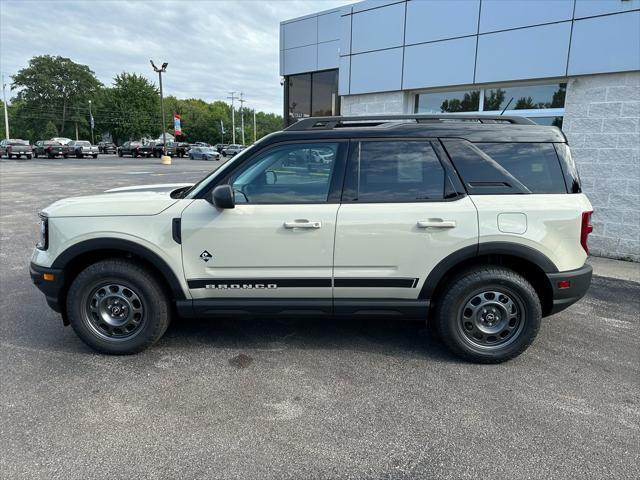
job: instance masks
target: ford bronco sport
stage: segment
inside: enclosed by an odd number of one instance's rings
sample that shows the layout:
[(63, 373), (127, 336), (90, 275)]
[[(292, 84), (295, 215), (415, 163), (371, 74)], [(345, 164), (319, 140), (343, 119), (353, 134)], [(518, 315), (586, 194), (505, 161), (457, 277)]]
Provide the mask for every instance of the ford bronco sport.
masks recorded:
[(174, 312), (184, 317), (278, 316), (349, 317), (392, 316), (427, 320), (451, 350), (471, 362), (497, 363), (520, 355), (533, 341), (544, 317), (557, 313), (585, 296), (593, 270), (586, 264), (592, 207), (584, 194), (564, 134), (555, 127), (539, 126), (521, 117), (411, 115), (407, 116), (307, 118), (266, 137), (194, 185), (160, 185), (120, 188), (101, 194), (60, 200), (41, 211), (41, 238), (31, 258), (31, 276), (51, 306), (93, 349), (110, 354), (130, 354), (147, 348), (163, 335)]

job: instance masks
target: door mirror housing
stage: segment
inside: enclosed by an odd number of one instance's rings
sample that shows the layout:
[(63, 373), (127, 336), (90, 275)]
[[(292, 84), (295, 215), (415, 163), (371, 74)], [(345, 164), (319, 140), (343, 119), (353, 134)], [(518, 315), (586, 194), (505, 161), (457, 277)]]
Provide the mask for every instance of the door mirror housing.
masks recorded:
[(221, 209), (233, 209), (235, 206), (235, 193), (230, 185), (217, 185), (213, 190), (211, 195), (211, 199), (214, 206)]

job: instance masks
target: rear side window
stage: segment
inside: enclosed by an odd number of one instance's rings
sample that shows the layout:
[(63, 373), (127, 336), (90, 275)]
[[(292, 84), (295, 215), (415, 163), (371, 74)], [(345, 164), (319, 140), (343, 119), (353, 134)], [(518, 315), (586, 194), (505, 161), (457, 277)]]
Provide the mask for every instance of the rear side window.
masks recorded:
[(567, 193), (562, 169), (553, 143), (471, 143), (460, 140), (443, 140), (444, 145), (470, 194), (512, 194), (527, 193), (542, 194)]
[(430, 142), (426, 141), (362, 141), (357, 144), (351, 154), (349, 170), (345, 187), (344, 200), (356, 202), (392, 202), (397, 203), (436, 200), (441, 200), (444, 196), (445, 172)]

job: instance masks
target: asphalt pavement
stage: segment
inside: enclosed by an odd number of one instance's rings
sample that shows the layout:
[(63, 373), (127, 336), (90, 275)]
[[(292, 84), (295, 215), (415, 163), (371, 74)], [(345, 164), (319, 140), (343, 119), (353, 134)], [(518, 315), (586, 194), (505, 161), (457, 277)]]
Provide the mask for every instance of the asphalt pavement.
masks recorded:
[(94, 353), (47, 307), (44, 297), (31, 283), (28, 271), (29, 256), (37, 238), (37, 211), (57, 199), (126, 185), (195, 181), (217, 166), (215, 162), (175, 160), (172, 166), (161, 166), (158, 159), (136, 159), (102, 156), (98, 159), (0, 161), (0, 416), (0, 474), (2, 478), (109, 479), (156, 478), (303, 479), (328, 478), (413, 479), (417, 478), (486, 479), (612, 478), (635, 479), (640, 478), (640, 283), (596, 277), (585, 300), (544, 321), (538, 338), (525, 354), (503, 365), (468, 365), (449, 354), (421, 323), (366, 319), (356, 321), (264, 320), (176, 320), (156, 346), (136, 356), (112, 357)]

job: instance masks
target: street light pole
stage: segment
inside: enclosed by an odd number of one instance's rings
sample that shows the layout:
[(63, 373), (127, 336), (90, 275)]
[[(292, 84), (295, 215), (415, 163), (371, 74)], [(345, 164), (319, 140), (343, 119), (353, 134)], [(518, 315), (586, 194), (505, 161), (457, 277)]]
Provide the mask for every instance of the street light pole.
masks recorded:
[(155, 72), (157, 72), (159, 76), (160, 97), (161, 109), (161, 121), (163, 144), (163, 154), (165, 157), (167, 153), (166, 138), (166, 126), (164, 109), (163, 98), (162, 73), (166, 72), (167, 62), (164, 62), (160, 68), (156, 67), (152, 59), (150, 62)]
[(257, 139), (256, 120), (256, 115), (255, 106), (253, 109), (253, 124), (254, 138), (254, 142), (255, 144)]
[(94, 137), (94, 122), (92, 114), (92, 108), (91, 110), (92, 101), (90, 100), (87, 102), (89, 103), (90, 117), (91, 137), (91, 141), (92, 145), (95, 144)]
[(230, 92), (229, 91), (230, 96), (226, 97), (231, 99), (231, 106), (232, 126), (232, 144), (235, 144), (235, 125), (234, 104), (234, 100), (238, 97), (235, 97), (235, 92), (234, 91)]
[(5, 131), (6, 139), (9, 139), (9, 125), (8, 114), (6, 98), (5, 89), (6, 85), (4, 82), (4, 75), (2, 75), (2, 85), (3, 101), (4, 111)]
[(243, 97), (243, 92), (240, 92), (240, 97), (239, 101), (241, 105), (240, 109), (241, 119), (241, 127), (242, 141), (242, 145), (245, 145), (245, 139), (244, 118), (244, 113), (243, 106), (246, 101)]

